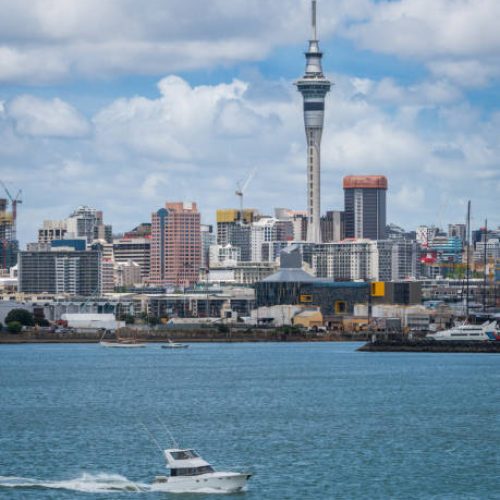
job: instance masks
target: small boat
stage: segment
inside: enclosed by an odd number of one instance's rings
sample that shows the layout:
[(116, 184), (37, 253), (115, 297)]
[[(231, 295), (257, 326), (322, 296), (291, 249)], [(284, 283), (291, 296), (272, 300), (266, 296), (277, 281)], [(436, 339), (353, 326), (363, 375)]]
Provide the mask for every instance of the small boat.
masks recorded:
[(475, 341), (500, 341), (500, 332), (495, 321), (491, 322), (491, 323), (487, 321), (481, 325), (463, 324), (449, 329), (434, 333), (427, 334), (425, 338), (439, 341), (460, 341), (464, 342)]
[(189, 346), (189, 344), (174, 342), (172, 340), (168, 339), (168, 343), (164, 344), (161, 345), (161, 348), (167, 349), (171, 349), (188, 348)]
[(141, 348), (146, 347), (146, 344), (144, 343), (137, 342), (136, 335), (135, 331), (132, 339), (124, 339), (120, 338), (118, 332), (116, 332), (116, 341), (103, 341), (104, 337), (108, 331), (105, 331), (100, 340), (100, 345), (104, 347), (111, 348)]
[(229, 493), (241, 491), (246, 485), (247, 480), (253, 475), (249, 473), (227, 472), (218, 472), (214, 470), (212, 466), (198, 455), (194, 449), (184, 449), (174, 448), (164, 450), (163, 452), (167, 463), (166, 467), (170, 470), (170, 476), (156, 476), (153, 485), (153, 490), (177, 492), (194, 492), (201, 490), (219, 491), (225, 493)]
[(141, 348), (146, 347), (146, 344), (142, 343), (132, 342), (120, 340), (115, 342), (100, 341), (100, 345), (104, 347), (113, 348)]

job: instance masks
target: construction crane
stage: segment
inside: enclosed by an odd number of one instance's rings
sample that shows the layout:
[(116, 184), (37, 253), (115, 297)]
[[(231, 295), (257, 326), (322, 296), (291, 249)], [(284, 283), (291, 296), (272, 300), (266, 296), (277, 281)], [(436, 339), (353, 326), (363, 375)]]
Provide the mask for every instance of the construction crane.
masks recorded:
[(12, 241), (16, 240), (16, 231), (17, 209), (17, 205), (22, 203), (22, 189), (19, 190), (15, 197), (12, 196), (4, 182), (0, 180), (0, 183), (8, 197), (11, 203), (12, 209), (12, 224), (11, 237), (10, 235)]
[(258, 168), (254, 168), (249, 174), (244, 182), (241, 181), (241, 180), (237, 182), (237, 189), (235, 193), (239, 198), (240, 200), (240, 216), (242, 220), (243, 218), (243, 200), (244, 194), (248, 186), (255, 175)]

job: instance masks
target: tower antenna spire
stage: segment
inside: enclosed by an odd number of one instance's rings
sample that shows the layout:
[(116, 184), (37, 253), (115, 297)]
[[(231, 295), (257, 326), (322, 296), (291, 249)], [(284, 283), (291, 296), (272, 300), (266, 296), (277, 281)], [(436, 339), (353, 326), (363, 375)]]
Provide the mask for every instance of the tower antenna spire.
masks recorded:
[(317, 20), (316, 11), (316, 0), (312, 0), (312, 7), (311, 11), (312, 19), (312, 39), (313, 41), (317, 41), (317, 25), (316, 18)]

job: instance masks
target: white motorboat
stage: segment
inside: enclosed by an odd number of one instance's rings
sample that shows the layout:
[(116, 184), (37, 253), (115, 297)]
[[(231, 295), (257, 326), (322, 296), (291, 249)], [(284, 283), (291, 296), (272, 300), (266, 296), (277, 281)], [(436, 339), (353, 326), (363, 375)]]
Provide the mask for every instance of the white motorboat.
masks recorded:
[(161, 347), (165, 349), (171, 349), (188, 348), (189, 346), (189, 344), (174, 342), (172, 340), (168, 339), (168, 343), (162, 345)]
[(500, 341), (500, 332), (495, 321), (491, 322), (487, 321), (481, 325), (463, 324), (444, 331), (427, 334), (426, 338), (438, 341)]
[(167, 449), (163, 452), (167, 463), (167, 467), (170, 471), (170, 476), (156, 476), (152, 489), (159, 491), (177, 492), (216, 491), (227, 493), (241, 491), (246, 485), (247, 481), (252, 475), (248, 473), (228, 472), (216, 472), (211, 465), (203, 459), (193, 449), (183, 449), (175, 448), (173, 449)]

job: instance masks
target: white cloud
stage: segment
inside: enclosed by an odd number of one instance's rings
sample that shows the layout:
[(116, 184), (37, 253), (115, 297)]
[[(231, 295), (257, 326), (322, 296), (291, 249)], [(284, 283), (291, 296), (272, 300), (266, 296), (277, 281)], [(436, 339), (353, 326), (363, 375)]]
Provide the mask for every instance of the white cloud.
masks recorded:
[(497, 26), (500, 15), (500, 3), (496, 0), (400, 0), (376, 2), (363, 21), (344, 26), (342, 31), (344, 35), (354, 40), (361, 47), (376, 52), (380, 52), (423, 61), (428, 64), (432, 73), (439, 77), (445, 77), (462, 86), (469, 87), (483, 86), (490, 82), (492, 77), (499, 77), (500, 49), (500, 31)]
[[(203, 0), (148, 0), (147, 6), (135, 0), (106, 1), (94, 0), (77, 1), (59, 0), (19, 0), (15, 2), (4, 0), (0, 3), (2, 14), (0, 21), (0, 81), (29, 83), (61, 80), (82, 75), (100, 77), (119, 74), (163, 74), (187, 70), (231, 65), (237, 62), (261, 60), (275, 48), (291, 43), (304, 43), (309, 34), (309, 1), (285, 0)], [(320, 32), (323, 40), (332, 35), (345, 20), (362, 18), (370, 9), (370, 0), (337, 0), (322, 3)]]
[(69, 104), (57, 98), (46, 100), (31, 96), (26, 95), (15, 98), (8, 106), (8, 114), (15, 122), (15, 128), (18, 133), (32, 136), (53, 137), (64, 137), (66, 138), (86, 136), (90, 130), (89, 124), (81, 114)]
[[(20, 123), (9, 118), (11, 105), (7, 105), (7, 115), (0, 119), (0, 133), (10, 147), (2, 149), (4, 141), (0, 141), (0, 161), (11, 185), (22, 187), (30, 204), (40, 208), (40, 221), (19, 219), (24, 240), (32, 240), (42, 219), (64, 217), (73, 205), (88, 204), (104, 210), (106, 219), (118, 230), (125, 230), (150, 217), (151, 212), (170, 200), (197, 201), (207, 222), (213, 221), (215, 208), (237, 206), (236, 183), (254, 167), (259, 169), (245, 196), (245, 204), (271, 213), (274, 206), (305, 207), (306, 158), (301, 99), (291, 82), (245, 82), (237, 79), (229, 83), (193, 86), (177, 76), (167, 76), (159, 84), (160, 95), (156, 98), (136, 97), (116, 100), (99, 110), (92, 119), (93, 134), (53, 141), (37, 135), (21, 136), (12, 132)], [(390, 187), (388, 198), (390, 220), (410, 228), (423, 221), (432, 222), (435, 217), (436, 201), (442, 197), (473, 200), (486, 214), (495, 215), (499, 173), (500, 151), (497, 136), (500, 114), (487, 119), (474, 108), (427, 91), (428, 83), (402, 87), (391, 82), (361, 81), (336, 74), (337, 84), (328, 99), (322, 153), (323, 209), (343, 208), (341, 180), (344, 175), (370, 173), (388, 175)], [(281, 89), (267, 96), (258, 90), (259, 85)], [(404, 105), (405, 97), (414, 95), (415, 105)], [(467, 117), (463, 127), (457, 126), (461, 116)], [(392, 90), (380, 97), (383, 87)]]

